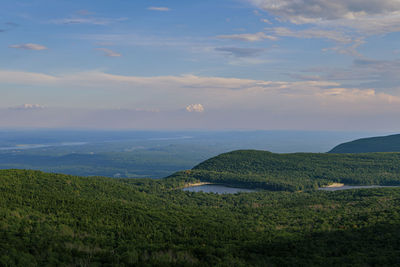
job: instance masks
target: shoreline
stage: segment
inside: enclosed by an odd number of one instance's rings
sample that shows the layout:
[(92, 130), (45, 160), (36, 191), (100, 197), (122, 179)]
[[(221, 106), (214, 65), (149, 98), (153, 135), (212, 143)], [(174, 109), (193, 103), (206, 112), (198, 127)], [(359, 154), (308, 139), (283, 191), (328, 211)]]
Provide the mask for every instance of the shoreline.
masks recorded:
[(200, 183), (195, 183), (185, 184), (183, 187), (183, 188), (194, 187), (205, 185), (209, 185), (213, 183), (205, 182), (198, 182)]
[(345, 185), (342, 183), (333, 183), (327, 186), (321, 187), (322, 188), (335, 188), (342, 187)]

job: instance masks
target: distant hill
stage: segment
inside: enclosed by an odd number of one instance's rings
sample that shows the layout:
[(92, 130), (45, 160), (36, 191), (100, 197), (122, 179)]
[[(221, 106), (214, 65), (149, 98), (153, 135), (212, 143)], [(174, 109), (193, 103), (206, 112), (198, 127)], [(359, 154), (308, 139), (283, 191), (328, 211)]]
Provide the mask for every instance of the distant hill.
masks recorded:
[(192, 178), (202, 182), (209, 182), (241, 187), (274, 190), (295, 191), (307, 189), (313, 189), (336, 182), (360, 185), (400, 185), (400, 153), (392, 153), (344, 154), (310, 153), (277, 154), (266, 151), (248, 150), (239, 150), (220, 155), (205, 161), (190, 170), (176, 173), (172, 177), (184, 179)]
[(395, 134), (397, 135), (393, 135), (378, 137), (364, 138), (341, 144), (335, 147), (327, 153), (357, 153), (380, 152), (400, 152), (400, 134)]

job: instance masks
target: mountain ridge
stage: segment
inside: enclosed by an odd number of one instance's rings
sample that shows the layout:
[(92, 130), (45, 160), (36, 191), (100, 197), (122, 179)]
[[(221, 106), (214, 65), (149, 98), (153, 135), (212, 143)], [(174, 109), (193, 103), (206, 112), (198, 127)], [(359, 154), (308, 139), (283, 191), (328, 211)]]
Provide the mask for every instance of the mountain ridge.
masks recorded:
[(365, 138), (358, 139), (348, 142), (343, 143), (336, 146), (327, 153), (359, 153), (382, 152), (400, 152), (400, 134), (392, 134), (394, 135), (381, 136)]

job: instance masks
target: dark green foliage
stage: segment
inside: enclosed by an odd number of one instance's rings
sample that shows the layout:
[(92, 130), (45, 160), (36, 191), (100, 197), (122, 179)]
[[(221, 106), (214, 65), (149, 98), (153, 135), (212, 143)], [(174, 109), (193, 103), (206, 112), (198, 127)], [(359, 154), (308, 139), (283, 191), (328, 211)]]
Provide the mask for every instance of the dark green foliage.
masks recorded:
[(400, 265), (400, 189), (393, 188), (328, 192), (315, 191), (303, 192), (266, 191), (228, 195), (223, 195), (185, 192), (177, 188), (188, 182), (176, 177), (160, 180), (130, 180), (95, 177), (88, 178), (44, 173), (36, 171), (6, 170), (0, 172), (0, 266), (232, 266), (310, 266), (314, 265), (357, 266)]
[(380, 137), (365, 138), (341, 144), (333, 148), (329, 153), (357, 153), (380, 152), (400, 152), (400, 134), (393, 135)]
[(400, 185), (400, 153), (341, 154), (309, 153), (277, 154), (265, 151), (247, 150), (239, 150), (214, 157), (198, 165), (189, 171), (179, 172), (170, 177), (180, 177), (186, 179), (193, 178), (199, 181), (217, 183), (234, 186), (272, 190), (283, 190), (294, 191), (312, 189), (335, 182), (351, 185)]

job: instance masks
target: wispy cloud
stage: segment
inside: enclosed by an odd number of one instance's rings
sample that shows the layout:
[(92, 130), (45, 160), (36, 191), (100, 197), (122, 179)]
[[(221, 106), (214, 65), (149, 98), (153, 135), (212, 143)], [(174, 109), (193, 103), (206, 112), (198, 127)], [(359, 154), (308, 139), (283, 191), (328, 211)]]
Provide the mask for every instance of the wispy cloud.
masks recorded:
[(325, 48), (321, 50), (324, 52), (332, 51), (339, 54), (350, 55), (356, 57), (363, 57), (357, 50), (360, 46), (364, 44), (364, 38), (358, 36), (354, 36), (354, 34), (343, 32), (339, 29), (329, 30), (321, 28), (315, 26), (312, 28), (301, 30), (294, 30), (285, 27), (267, 28), (265, 30), (277, 36), (282, 37), (292, 37), (302, 39), (324, 39), (332, 41), (337, 44), (333, 47)]
[(80, 10), (76, 11), (77, 14), (86, 16), (88, 15), (92, 15), (96, 13), (83, 9)]
[(267, 19), (260, 19), (261, 22), (269, 24), (272, 24), (272, 22)]
[(8, 47), (13, 48), (20, 49), (31, 50), (35, 50), (37, 51), (49, 49), (47, 47), (39, 44), (29, 43), (25, 44), (17, 44), (11, 45)]
[(18, 27), (19, 25), (19, 24), (12, 22), (7, 22), (4, 24), (10, 27)]
[(133, 46), (155, 47), (178, 49), (194, 52), (204, 51), (208, 48), (207, 52), (214, 49), (215, 45), (211, 43), (209, 38), (197, 37), (191, 37), (193, 36), (185, 37), (166, 37), (158, 35), (152, 35), (129, 33), (122, 34), (83, 34), (71, 35), (71, 38), (96, 42), (98, 46), (107, 46), (111, 44), (121, 46)]
[(114, 51), (110, 49), (104, 48), (97, 48), (95, 49), (103, 52), (104, 52), (105, 56), (112, 57), (119, 57), (123, 56), (121, 54)]
[[(278, 82), (236, 78), (212, 77), (206, 77), (193, 75), (167, 76), (144, 77), (138, 76), (129, 76), (109, 74), (104, 72), (92, 71), (61, 75), (56, 76), (47, 74), (30, 72), (12, 71), (0, 70), (0, 83), (3, 82), (21, 84), (32, 84), (43, 85), (47, 84), (58, 85), (65, 85), (78, 84), (82, 87), (90, 86), (97, 87), (100, 85), (107, 87), (111, 84), (117, 83), (124, 88), (127, 86), (131, 88), (135, 85), (141, 88), (148, 86), (153, 86), (159, 90), (168, 90), (172, 88), (194, 88), (212, 90), (220, 88), (221, 89), (236, 91), (258, 88), (262, 91), (268, 88), (282, 88), (282, 86), (289, 87), (297, 84), (294, 82)], [(316, 86), (321, 87), (338, 86), (339, 84), (335, 82), (314, 81), (310, 82), (301, 82), (296, 85), (303, 84), (306, 88), (307, 86), (314, 87)]]
[(262, 48), (249, 48), (231, 47), (218, 47), (214, 49), (219, 52), (224, 52), (232, 56), (239, 57), (251, 57), (256, 56), (262, 53), (262, 52), (266, 50)]
[(7, 32), (5, 31), (11, 30), (11, 29), (19, 26), (19, 24), (12, 22), (7, 22), (3, 24), (7, 26), (6, 27), (4, 30), (4, 28), (0, 29), (0, 33)]
[[(317, 73), (321, 80), (339, 81), (350, 85), (347, 86), (354, 86), (355, 83), (361, 88), (377, 88), (376, 91), (384, 91), (393, 93), (399, 93), (400, 85), (400, 78), (398, 74), (400, 71), (400, 59), (390, 60), (378, 60), (363, 58), (356, 58), (350, 66), (341, 68), (337, 67), (336, 68), (328, 67), (313, 68), (305, 71), (311, 73)], [(315, 79), (315, 77), (309, 76), (298, 77), (306, 80)]]
[[(191, 75), (146, 77), (115, 75), (97, 71), (77, 73), (56, 76), (52, 75), (37, 73), (0, 70), (0, 83), (15, 84), (24, 84), (40, 86), (47, 86), (61, 88), (79, 88), (83, 90), (90, 88), (113, 90), (122, 90), (125, 97), (132, 95), (139, 104), (146, 98), (148, 104), (157, 107), (164, 105), (164, 107), (176, 107), (176, 105), (187, 106), (187, 103), (200, 103), (213, 107), (233, 107), (237, 105), (243, 107), (264, 109), (268, 104), (278, 109), (277, 103), (293, 103), (298, 107), (305, 109), (317, 103), (329, 104), (334, 111), (335, 105), (345, 105), (350, 111), (356, 109), (356, 105), (360, 105), (367, 110), (372, 108), (367, 105), (374, 103), (384, 108), (388, 105), (398, 108), (400, 103), (400, 96), (376, 91), (372, 88), (345, 87), (340, 83), (330, 79), (331, 77), (320, 78), (319, 80), (290, 81), (275, 81), (217, 77), (208, 77)], [(371, 70), (376, 67), (383, 69), (389, 63), (372, 61), (364, 62), (355, 62), (358, 69), (365, 68)], [(346, 74), (335, 73), (337, 79), (339, 74), (343, 78), (350, 77), (351, 73)], [(167, 96), (154, 98), (154, 94)], [(179, 100), (173, 96), (179, 96)], [(200, 110), (200, 106), (195, 106)]]
[(162, 7), (153, 6), (146, 8), (149, 10), (155, 11), (159, 11), (166, 12), (171, 10), (171, 9), (167, 7)]
[(128, 19), (126, 18), (112, 18), (92, 17), (73, 17), (71, 18), (67, 18), (52, 20), (51, 23), (58, 24), (67, 24), (65, 25), (72, 24), (81, 24), (100, 25), (107, 25), (118, 22), (125, 21)]
[(334, 47), (326, 48), (323, 49), (324, 52), (331, 51), (333, 51), (339, 54), (348, 55), (359, 58), (363, 58), (363, 55), (359, 53), (357, 49), (362, 45), (365, 43), (365, 39), (362, 37), (359, 38), (354, 40), (350, 43), (346, 43), (335, 46)]
[(240, 34), (224, 35), (220, 35), (216, 37), (219, 39), (224, 39), (235, 40), (251, 42), (261, 41), (266, 39), (274, 41), (276, 41), (278, 38), (274, 36), (268, 35), (262, 32), (257, 32), (259, 33), (249, 34)]
[(272, 32), (276, 35), (284, 37), (289, 37), (304, 38), (308, 39), (313, 38), (320, 38), (334, 40), (332, 41), (343, 43), (350, 43), (354, 40), (351, 37), (341, 32), (330, 30), (325, 30), (316, 28), (312, 28), (303, 30), (295, 31), (288, 28), (282, 27), (278, 27), (272, 29), (268, 28), (265, 30), (268, 30)]

